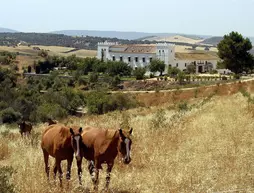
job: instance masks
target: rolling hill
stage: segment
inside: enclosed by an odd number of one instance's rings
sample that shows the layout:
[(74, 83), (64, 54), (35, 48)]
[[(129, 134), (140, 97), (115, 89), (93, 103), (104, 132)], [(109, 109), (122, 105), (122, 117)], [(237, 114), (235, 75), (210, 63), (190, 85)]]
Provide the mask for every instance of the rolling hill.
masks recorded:
[(151, 41), (166, 42), (164, 41), (171, 42), (180, 43), (197, 44), (203, 41), (205, 39), (195, 38), (187, 37), (179, 35), (174, 35), (176, 36), (157, 36), (145, 38), (143, 40)]
[(6, 28), (4, 28), (0, 27), (0, 33), (2, 33), (6, 32), (11, 33), (18, 32), (18, 31)]
[(62, 34), (72, 36), (94, 36), (99, 37), (116, 38), (120, 39), (137, 40), (137, 39), (142, 40), (146, 37), (157, 36), (162, 37), (171, 36), (175, 36), (179, 35), (190, 38), (195, 39), (202, 39), (207, 38), (212, 36), (196, 35), (183, 34), (175, 33), (156, 33), (136, 32), (131, 32), (111, 31), (106, 31), (86, 30), (63, 30), (61, 31), (54, 31), (49, 33), (60, 34)]

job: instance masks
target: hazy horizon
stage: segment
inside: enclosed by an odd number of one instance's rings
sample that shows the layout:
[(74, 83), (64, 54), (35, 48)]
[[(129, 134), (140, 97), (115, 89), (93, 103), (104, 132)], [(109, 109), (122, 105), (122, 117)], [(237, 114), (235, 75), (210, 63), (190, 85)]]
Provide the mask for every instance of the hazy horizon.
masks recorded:
[(222, 36), (232, 31), (237, 31), (245, 36), (254, 37), (254, 28), (251, 24), (254, 20), (251, 16), (251, 10), (254, 5), (254, 0), (246, 0), (242, 1), (232, 0), (224, 0), (223, 2), (218, 0), (210, 1), (195, 0), (191, 1), (184, 0), (172, 1), (160, 0), (151, 2), (143, 0), (137, 1), (132, 0), (126, 1), (112, 0), (100, 2), (85, 2), (81, 0), (74, 0), (70, 2), (66, 0), (57, 0), (53, 1), (47, 0), (37, 0), (39, 1), (25, 0), (21, 1), (15, 0), (1, 2), (1, 7), (10, 7), (13, 9), (2, 9), (0, 13), (1, 20), (0, 27), (7, 28), (23, 32), (49, 32), (65, 30), (84, 30), (134, 32), (157, 33), (171, 33), (192, 34), (212, 36)]

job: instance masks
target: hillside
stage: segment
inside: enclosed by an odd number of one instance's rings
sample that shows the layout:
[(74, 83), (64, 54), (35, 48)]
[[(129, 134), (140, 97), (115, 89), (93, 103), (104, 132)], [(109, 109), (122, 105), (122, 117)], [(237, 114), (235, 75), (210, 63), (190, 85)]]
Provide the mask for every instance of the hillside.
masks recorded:
[(8, 29), (9, 28), (4, 28), (0, 27), (0, 33), (5, 33), (3, 32), (11, 33), (18, 32), (16, 30)]
[(223, 38), (224, 37), (215, 36), (217, 37), (212, 37), (204, 40), (199, 43), (206, 44), (210, 44), (216, 46), (217, 46), (217, 45)]
[[(217, 44), (224, 38), (221, 36), (215, 36), (217, 37), (212, 37), (204, 40), (199, 43), (204, 44), (208, 44), (212, 45), (217, 46)], [(254, 37), (248, 37), (252, 43), (254, 46)]]
[[(142, 44), (157, 43), (157, 41), (137, 40), (129, 40), (125, 39), (109, 38), (102, 37), (88, 36), (82, 37), (78, 36), (72, 37), (74, 36), (69, 36), (61, 34), (39, 33), (0, 33), (0, 46), (15, 46), (22, 41), (23, 42), (29, 45), (34, 45), (53, 46), (70, 47), (79, 49), (83, 49), (96, 50), (97, 48), (97, 43), (106, 41), (113, 42), (117, 42), (121, 44)], [(192, 46), (192, 44), (188, 42), (174, 42), (166, 41), (169, 43), (174, 43), (177, 45)]]
[[(82, 126), (89, 125), (101, 128), (119, 128), (121, 123), (126, 123), (133, 128), (132, 147), (131, 153), (132, 161), (129, 165), (123, 165), (117, 157), (112, 173), (110, 191), (119, 193), (124, 192), (253, 192), (253, 166), (253, 132), (253, 113), (250, 109), (246, 99), (239, 93), (232, 96), (221, 97), (217, 96), (202, 98), (198, 98), (187, 104), (186, 111), (168, 104), (161, 107), (140, 108), (127, 111), (115, 112), (100, 116), (94, 116), (88, 115), (81, 118), (71, 118), (59, 121), (64, 124)], [(64, 187), (59, 189), (59, 181), (54, 182), (52, 173), (50, 173), (50, 183), (48, 183), (44, 169), (43, 155), (40, 146), (41, 134), (47, 124), (38, 124), (30, 139), (21, 139), (17, 129), (2, 124), (0, 128), (0, 151), (1, 159), (0, 166), (11, 166), (15, 171), (9, 179), (21, 193), (32, 192), (89, 192), (92, 188), (92, 181), (87, 169), (87, 161), (83, 160), (83, 185), (78, 187), (77, 167), (74, 161), (72, 169), (72, 177), (69, 183), (63, 179)], [(99, 191), (103, 188), (105, 181), (106, 169), (100, 171), (99, 182), (100, 180)], [(50, 157), (50, 168), (53, 169), (54, 159)], [(62, 162), (63, 171), (66, 172), (66, 162)]]
[(154, 41), (163, 42), (167, 41), (170, 42), (181, 43), (196, 44), (202, 41), (203, 41), (203, 39), (195, 38), (196, 39), (192, 38), (179, 35), (174, 35), (176, 36), (167, 36), (161, 37), (157, 36), (153, 37), (144, 38), (143, 41)]
[(200, 39), (200, 37), (205, 38), (209, 37), (211, 36), (199, 35), (182, 34), (176, 33), (155, 33), (137, 32), (130, 32), (112, 31), (105, 31), (87, 30), (64, 30), (60, 31), (54, 31), (50, 33), (58, 34), (62, 34), (72, 36), (89, 36), (104, 37), (113, 38), (124, 39), (135, 40), (139, 39), (143, 40), (145, 37), (158, 36), (160, 37), (171, 36), (181, 35), (187, 37), (195, 39)]

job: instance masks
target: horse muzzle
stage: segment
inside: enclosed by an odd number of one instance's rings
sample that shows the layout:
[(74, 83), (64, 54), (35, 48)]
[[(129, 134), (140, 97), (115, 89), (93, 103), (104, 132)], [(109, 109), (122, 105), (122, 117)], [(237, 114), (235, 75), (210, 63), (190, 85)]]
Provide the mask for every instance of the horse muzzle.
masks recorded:
[(129, 157), (125, 157), (123, 160), (124, 165), (125, 164), (129, 164), (131, 162), (131, 158)]

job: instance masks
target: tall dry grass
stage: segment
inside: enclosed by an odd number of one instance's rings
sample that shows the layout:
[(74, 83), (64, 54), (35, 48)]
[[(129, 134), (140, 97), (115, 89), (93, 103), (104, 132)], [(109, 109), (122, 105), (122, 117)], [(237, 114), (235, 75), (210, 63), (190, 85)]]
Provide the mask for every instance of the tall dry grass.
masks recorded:
[[(254, 192), (254, 125), (252, 113), (250, 113), (246, 98), (239, 94), (223, 97), (214, 96), (207, 99), (200, 99), (192, 108), (176, 109), (166, 106), (162, 108), (141, 108), (129, 110), (124, 113), (116, 112), (101, 116), (90, 116), (79, 119), (72, 119), (72, 123), (82, 126), (86, 124), (99, 127), (117, 128), (121, 125), (129, 125), (133, 127), (133, 137), (132, 160), (131, 164), (127, 166), (120, 164), (118, 158), (113, 169), (110, 187), (111, 192), (145, 192), (149, 193), (168, 192)], [(9, 156), (0, 162), (11, 165), (16, 171), (11, 180), (15, 186), (21, 193), (76, 192), (89, 192), (92, 188), (92, 183), (87, 170), (87, 161), (83, 162), (83, 186), (79, 188), (75, 161), (72, 170), (72, 178), (69, 184), (64, 180), (64, 190), (59, 189), (59, 182), (54, 182), (51, 174), (51, 180), (48, 185), (45, 175), (43, 158), (38, 137), (45, 125), (38, 125), (32, 139), (11, 138), (7, 140)], [(105, 169), (100, 174), (100, 191), (105, 183)], [(66, 171), (66, 163), (63, 163), (63, 171)], [(53, 165), (52, 157), (49, 164)], [(158, 113), (161, 109), (164, 113)]]

